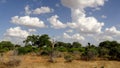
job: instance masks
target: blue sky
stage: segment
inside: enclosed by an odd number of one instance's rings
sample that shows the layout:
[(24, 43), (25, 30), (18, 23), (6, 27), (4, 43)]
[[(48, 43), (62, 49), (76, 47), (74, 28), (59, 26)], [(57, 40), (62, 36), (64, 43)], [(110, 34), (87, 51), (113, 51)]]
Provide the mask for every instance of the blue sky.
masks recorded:
[(88, 42), (95, 44), (102, 41), (107, 40), (115, 40), (119, 42), (120, 42), (120, 7), (119, 9), (120, 3), (119, 5), (120, 1), (118, 0), (95, 0), (96, 2), (89, 0), (89, 2), (86, 0), (77, 0), (73, 2), (73, 0), (0, 0), (0, 40), (9, 40), (15, 43), (17, 39), (17, 43), (21, 43), (28, 35), (35, 34), (49, 34), (51, 37), (55, 37), (57, 41), (58, 40), (62, 41), (69, 42), (77, 41), (85, 45)]

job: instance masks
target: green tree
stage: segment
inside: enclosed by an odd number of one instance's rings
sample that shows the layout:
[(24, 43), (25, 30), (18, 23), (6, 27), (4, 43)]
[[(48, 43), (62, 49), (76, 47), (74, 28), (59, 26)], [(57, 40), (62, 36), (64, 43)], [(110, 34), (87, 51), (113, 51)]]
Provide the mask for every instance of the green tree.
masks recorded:
[(38, 40), (39, 42), (39, 35), (33, 35), (29, 36), (22, 42), (26, 44), (24, 45), (26, 45), (38, 46), (39, 45)]
[(81, 48), (82, 45), (78, 42), (73, 42), (72, 46), (75, 48)]
[(40, 36), (38, 42), (37, 43), (39, 44), (38, 47), (49, 46), (53, 45), (52, 44), (50, 40), (50, 37), (46, 34), (44, 34)]
[(67, 48), (70, 48), (68, 46), (69, 44), (62, 42), (56, 42), (55, 47), (55, 49), (61, 52), (67, 52)]
[(4, 41), (0, 42), (0, 49), (3, 49), (7, 48), (9, 50), (13, 50), (14, 48), (14, 44), (9, 41)]
[(119, 57), (120, 51), (120, 44), (116, 41), (104, 41), (99, 44), (99, 49), (100, 57), (107, 58), (113, 60), (115, 60), (120, 59)]
[(50, 37), (46, 34), (44, 34), (40, 36), (38, 35), (32, 35), (27, 37), (26, 40), (23, 41), (26, 45), (30, 45), (40, 47), (46, 46), (50, 46), (51, 44)]
[(111, 42), (109, 41), (104, 41), (100, 43), (99, 46), (99, 56), (103, 58), (109, 58), (109, 54), (110, 50), (109, 48), (111, 48), (110, 45), (111, 47)]

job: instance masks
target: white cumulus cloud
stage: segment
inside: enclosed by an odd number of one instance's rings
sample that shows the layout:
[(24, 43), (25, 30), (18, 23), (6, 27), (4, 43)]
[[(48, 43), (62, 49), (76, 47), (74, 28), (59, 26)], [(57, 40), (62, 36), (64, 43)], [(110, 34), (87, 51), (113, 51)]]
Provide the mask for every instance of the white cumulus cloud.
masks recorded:
[(79, 9), (74, 9), (73, 11), (72, 9), (72, 14), (73, 22), (72, 23), (68, 23), (68, 26), (77, 30), (83, 33), (93, 34), (96, 33), (101, 33), (101, 30), (104, 25), (104, 23), (103, 22), (99, 22), (95, 17), (86, 17), (86, 14), (82, 11)]
[(6, 41), (10, 41), (15, 44), (25, 45), (23, 43), (23, 42), (27, 37), (28, 36), (34, 34), (35, 31), (36, 33), (36, 29), (32, 29), (24, 30), (20, 27), (19, 26), (17, 27), (12, 27), (6, 30), (6, 32), (4, 34), (3, 40)]
[(68, 33), (72, 33), (74, 31), (70, 29), (66, 31)]
[(101, 35), (103, 33), (102, 29), (104, 25), (104, 22), (101, 22), (97, 20), (98, 19), (92, 16), (87, 16), (85, 9), (88, 8), (99, 10), (100, 10), (100, 6), (103, 6), (106, 0), (61, 0), (62, 5), (66, 7), (71, 9), (71, 12), (72, 22), (67, 23), (67, 26), (71, 27), (70, 28), (75, 30), (79, 32), (79, 35), (78, 33), (74, 35), (71, 35), (71, 36), (65, 33), (64, 34), (65, 37), (68, 38), (75, 37), (77, 38), (79, 36), (84, 35), (80, 38), (87, 39), (84, 41), (88, 41), (87, 40), (91, 41), (89, 38), (95, 39), (93, 38), (96, 37), (100, 35), (102, 36), (100, 37), (104, 36), (105, 37), (100, 39), (104, 40), (102, 39), (112, 39), (112, 38), (111, 36)]
[(120, 31), (116, 29), (117, 28), (113, 26), (110, 28), (106, 28), (105, 30), (105, 34), (113, 36), (120, 36)]
[(99, 22), (96, 18), (91, 16), (89, 17), (87, 17), (85, 10), (85, 8), (89, 7), (92, 8), (99, 8), (99, 6), (103, 6), (105, 2), (105, 0), (61, 0), (61, 3), (64, 4), (62, 5), (71, 9), (71, 13), (72, 21), (71, 23), (67, 23), (68, 26), (75, 29), (80, 32), (82, 33), (89, 34), (101, 33), (102, 31), (101, 30), (104, 25), (104, 23), (103, 22)]
[(36, 32), (36, 29), (28, 29), (29, 32)]
[(70, 35), (66, 33), (64, 33), (63, 36), (65, 39), (70, 39), (74, 41), (86, 40), (85, 39), (85, 38), (79, 34), (78, 33), (71, 35)]
[(77, 9), (75, 8), (79, 9), (77, 8), (83, 9), (87, 7), (92, 7), (103, 6), (105, 1), (106, 0), (61, 0), (62, 4), (67, 7)]
[(52, 9), (48, 7), (42, 7), (38, 8), (35, 8), (37, 9), (33, 10), (33, 14), (40, 14), (53, 12), (53, 9)]
[(41, 28), (46, 27), (43, 21), (42, 21), (37, 17), (24, 16), (20, 17), (19, 16), (15, 16), (11, 18), (11, 22), (15, 24), (22, 25), (30, 27), (36, 27)]
[(25, 8), (25, 15), (29, 15), (33, 12), (30, 10), (30, 8), (29, 5), (25, 6), (24, 10)]
[(54, 11), (54, 10), (49, 7), (45, 6), (42, 6), (38, 8), (32, 9), (31, 10), (29, 5), (26, 5), (24, 9), (25, 9), (25, 15), (36, 14), (41, 14), (50, 13)]
[(56, 15), (53, 16), (52, 15), (49, 19), (48, 17), (48, 20), (52, 26), (51, 27), (56, 29), (65, 28), (67, 27), (67, 25), (63, 23), (59, 20), (57, 19), (60, 18)]
[(87, 33), (90, 34), (88, 33), (92, 34), (97, 33), (101, 33), (101, 30), (104, 25), (104, 23), (103, 22), (99, 22), (96, 18), (91, 16), (89, 17), (87, 17), (85, 10), (85, 8), (89, 7), (94, 8), (98, 8), (99, 6), (103, 6), (105, 2), (105, 0), (61, 0), (61, 3), (64, 4), (62, 5), (71, 9), (71, 13), (72, 21), (71, 23), (68, 23), (68, 26), (77, 30), (83, 33)]
[(118, 41), (120, 37), (119, 38), (120, 34), (120, 31), (118, 30), (117, 29), (115, 26), (113, 26), (109, 28), (106, 28), (104, 32), (100, 34), (96, 35), (93, 36), (93, 37), (98, 43), (102, 41), (108, 40), (112, 40), (110, 41), (114, 40)]
[(11, 28), (7, 29), (5, 34), (3, 35), (7, 36), (12, 37), (25, 38), (29, 35), (29, 34), (30, 33), (25, 30), (23, 30), (19, 27), (14, 27), (16, 28)]
[(108, 16), (102, 15), (101, 18), (106, 19), (107, 17)]

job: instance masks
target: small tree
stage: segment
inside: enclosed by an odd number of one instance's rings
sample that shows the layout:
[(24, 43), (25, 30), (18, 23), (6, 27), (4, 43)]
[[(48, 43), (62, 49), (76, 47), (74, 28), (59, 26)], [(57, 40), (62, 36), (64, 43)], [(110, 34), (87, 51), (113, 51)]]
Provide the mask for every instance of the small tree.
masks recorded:
[(89, 42), (87, 47), (85, 47), (85, 50), (82, 55), (82, 59), (90, 61), (88, 60), (94, 60), (97, 55), (98, 57), (98, 51), (97, 47), (93, 46), (95, 45), (90, 45), (90, 44)]
[(72, 62), (73, 60), (73, 56), (71, 55), (65, 55), (64, 58), (66, 61), (67, 62)]
[(57, 43), (53, 40), (51, 40), (52, 44), (51, 43), (51, 47), (50, 60), (49, 61), (54, 63), (55, 62), (56, 62), (54, 57), (55, 57), (54, 53), (55, 51), (54, 47), (55, 49), (55, 43)]

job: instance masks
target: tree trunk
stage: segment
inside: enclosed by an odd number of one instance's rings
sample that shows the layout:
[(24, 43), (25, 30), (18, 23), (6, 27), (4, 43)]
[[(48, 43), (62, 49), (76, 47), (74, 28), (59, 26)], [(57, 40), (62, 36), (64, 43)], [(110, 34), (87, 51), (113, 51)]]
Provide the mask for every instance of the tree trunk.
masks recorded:
[(50, 62), (55, 63), (53, 62), (57, 62), (55, 60), (54, 49), (55, 42), (53, 41), (52, 45), (51, 49), (52, 48), (50, 55)]

